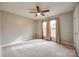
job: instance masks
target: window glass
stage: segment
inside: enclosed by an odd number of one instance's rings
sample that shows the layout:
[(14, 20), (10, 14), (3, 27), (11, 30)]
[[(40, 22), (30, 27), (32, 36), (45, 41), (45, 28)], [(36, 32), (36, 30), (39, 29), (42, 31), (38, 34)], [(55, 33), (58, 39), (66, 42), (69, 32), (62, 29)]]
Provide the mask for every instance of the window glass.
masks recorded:
[(54, 41), (56, 41), (56, 20), (52, 20), (50, 21), (51, 31), (51, 39)]
[(43, 36), (46, 37), (46, 34), (47, 30), (46, 32), (47, 26), (47, 22), (45, 20), (43, 23)]

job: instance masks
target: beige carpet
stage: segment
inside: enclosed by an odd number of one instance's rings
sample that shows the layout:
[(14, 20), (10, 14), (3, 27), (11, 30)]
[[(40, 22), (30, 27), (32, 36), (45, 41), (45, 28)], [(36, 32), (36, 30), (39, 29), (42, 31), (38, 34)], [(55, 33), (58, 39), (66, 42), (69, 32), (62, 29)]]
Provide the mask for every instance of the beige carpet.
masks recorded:
[(7, 57), (76, 57), (75, 49), (71, 46), (64, 44), (61, 45), (51, 41), (46, 41), (41, 39), (39, 40), (38, 38), (37, 40), (33, 40), (26, 42), (14, 45), (5, 47), (2, 48), (2, 56)]

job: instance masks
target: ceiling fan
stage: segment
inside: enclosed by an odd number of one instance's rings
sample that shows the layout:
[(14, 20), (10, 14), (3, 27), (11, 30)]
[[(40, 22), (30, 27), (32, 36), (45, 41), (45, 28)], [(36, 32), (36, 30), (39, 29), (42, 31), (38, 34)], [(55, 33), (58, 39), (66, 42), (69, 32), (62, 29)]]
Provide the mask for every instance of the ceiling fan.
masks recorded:
[(34, 12), (28, 12), (31, 13), (35, 13), (36, 15), (34, 16), (41, 16), (39, 15), (46, 16), (44, 14), (45, 12), (49, 12), (48, 8), (47, 10), (42, 10), (38, 7), (40, 6), (36, 6), (36, 10), (38, 11)]

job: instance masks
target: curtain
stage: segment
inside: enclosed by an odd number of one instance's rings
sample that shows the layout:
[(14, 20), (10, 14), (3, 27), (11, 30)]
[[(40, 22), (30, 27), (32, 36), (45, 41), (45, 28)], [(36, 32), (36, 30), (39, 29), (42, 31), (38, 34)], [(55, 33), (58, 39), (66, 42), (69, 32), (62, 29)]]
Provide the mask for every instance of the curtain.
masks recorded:
[(42, 27), (42, 39), (44, 39), (43, 32), (43, 20), (41, 25)]
[(50, 17), (47, 22), (47, 40), (51, 40), (51, 29), (50, 26), (51, 28), (50, 23)]
[(60, 30), (60, 19), (58, 15), (56, 18), (56, 41), (57, 43), (61, 43), (61, 39)]

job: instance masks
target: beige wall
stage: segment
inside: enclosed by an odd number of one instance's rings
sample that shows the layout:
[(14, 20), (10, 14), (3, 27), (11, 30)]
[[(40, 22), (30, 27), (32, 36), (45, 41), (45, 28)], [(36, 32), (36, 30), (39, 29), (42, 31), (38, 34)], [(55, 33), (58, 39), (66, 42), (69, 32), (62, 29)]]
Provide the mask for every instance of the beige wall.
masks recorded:
[(1, 30), (2, 28), (2, 34), (1, 45), (13, 44), (18, 43), (24, 41), (31, 40), (33, 37), (35, 33), (35, 21), (33, 20), (31, 20), (27, 18), (20, 16), (10, 13), (2, 11), (2, 23), (1, 21), (2, 25), (1, 23), (2, 27)]
[(61, 25), (60, 23), (61, 29), (61, 36), (62, 42), (66, 43), (73, 44), (73, 12), (68, 12), (70, 13), (67, 13), (60, 15), (60, 19), (61, 19), (60, 21)]
[(36, 35), (37, 39), (42, 39), (42, 22), (43, 21), (39, 20), (37, 21), (36, 22)]
[(0, 46), (1, 44), (1, 10), (0, 12)]
[[(0, 12), (0, 46), (1, 44), (1, 10)], [(1, 55), (1, 46), (0, 48), (0, 57)]]

